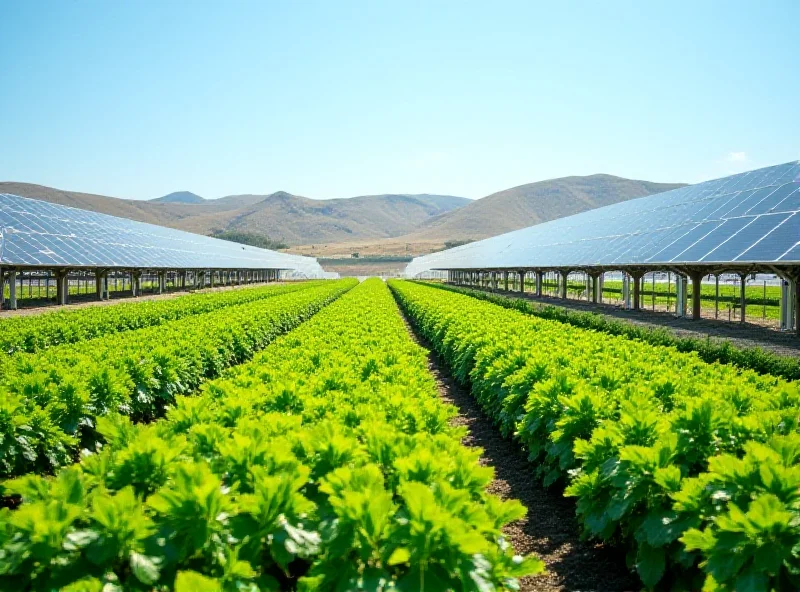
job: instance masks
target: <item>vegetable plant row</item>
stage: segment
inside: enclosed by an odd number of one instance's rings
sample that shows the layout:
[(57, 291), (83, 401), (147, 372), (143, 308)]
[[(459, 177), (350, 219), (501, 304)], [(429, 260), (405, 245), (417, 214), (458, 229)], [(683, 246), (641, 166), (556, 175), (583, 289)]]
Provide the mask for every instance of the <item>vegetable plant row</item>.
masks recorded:
[(116, 304), (112, 306), (89, 307), (75, 310), (66, 310), (33, 316), (15, 317), (0, 320), (0, 351), (10, 354), (17, 352), (34, 352), (56, 345), (87, 340), (111, 333), (120, 332), (157, 325), (189, 316), (206, 313), (226, 307), (255, 301), (305, 288), (314, 283), (296, 283), (181, 296), (171, 299)]
[(796, 384), (731, 366), (704, 363), (697, 355), (532, 317), (466, 296), (410, 282), (391, 282), (395, 295), (412, 320), (506, 436), (513, 436), (528, 452), (535, 471), (546, 485), (562, 484), (577, 501), (577, 512), (586, 535), (626, 546), (630, 562), (648, 588), (767, 591), (800, 589), (800, 437), (798, 433), (800, 394)]
[(516, 577), (542, 570), (540, 560), (515, 556), (500, 527), (525, 513), (519, 502), (504, 502), (485, 492), (493, 471), (478, 465), (479, 451), (461, 446), (462, 429), (448, 425), (454, 410), (438, 400), (434, 380), (427, 370), (425, 350), (412, 343), (386, 286), (378, 280), (368, 280), (262, 351), (251, 362), (228, 370), (221, 378), (207, 383), (197, 397), (179, 397), (163, 419), (148, 425), (133, 425), (127, 417), (114, 414), (98, 420), (104, 443), (78, 465), (61, 470), (55, 478), (28, 475), (6, 485), (24, 496), (19, 509), (0, 511), (0, 588), (11, 590), (121, 591), (174, 590), (179, 592), (299, 590), (308, 591), (402, 590), (420, 592), (517, 590)]
[(149, 421), (162, 415), (166, 406), (173, 403), (176, 395), (191, 393), (204, 381), (217, 376), (225, 368), (245, 361), (281, 334), (295, 327), (355, 284), (355, 279), (320, 284), (281, 295), (185, 318), (159, 325), (51, 348), (32, 354), (21, 353), (4, 360), (0, 383), (0, 476), (5, 477), (30, 472), (47, 472), (73, 461), (78, 450), (93, 446), (98, 435), (96, 419), (112, 411), (128, 415), (135, 421)]
[(672, 346), (683, 352), (696, 352), (705, 362), (719, 362), (725, 364), (733, 364), (744, 369), (750, 369), (762, 374), (771, 374), (790, 380), (800, 380), (800, 358), (781, 356), (757, 347), (749, 348), (740, 348), (733, 345), (728, 341), (713, 341), (705, 339), (678, 336), (665, 329), (656, 329), (612, 319), (601, 314), (572, 311), (562, 307), (542, 304), (523, 298), (514, 297), (507, 294), (496, 294), (482, 290), (436, 283), (428, 283), (427, 285), (467, 295), (528, 314), (580, 327), (641, 340), (652, 345), (665, 346)]

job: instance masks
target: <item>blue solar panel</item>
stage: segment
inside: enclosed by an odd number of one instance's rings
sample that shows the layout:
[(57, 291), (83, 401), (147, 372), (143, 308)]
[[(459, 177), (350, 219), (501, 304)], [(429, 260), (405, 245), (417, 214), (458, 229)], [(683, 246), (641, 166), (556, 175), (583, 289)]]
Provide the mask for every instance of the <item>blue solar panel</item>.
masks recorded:
[(56, 266), (167, 269), (280, 269), (289, 270), (306, 277), (322, 277), (323, 272), (316, 259), (277, 252), (167, 228), (7, 194), (0, 194), (0, 265), (48, 267)]
[(800, 162), (795, 161), (607, 206), (414, 259), (407, 267), (406, 274), (412, 276), (434, 269), (511, 269), (595, 266), (608, 267), (640, 264), (657, 265), (746, 262), (758, 263), (799, 262), (800, 216)]

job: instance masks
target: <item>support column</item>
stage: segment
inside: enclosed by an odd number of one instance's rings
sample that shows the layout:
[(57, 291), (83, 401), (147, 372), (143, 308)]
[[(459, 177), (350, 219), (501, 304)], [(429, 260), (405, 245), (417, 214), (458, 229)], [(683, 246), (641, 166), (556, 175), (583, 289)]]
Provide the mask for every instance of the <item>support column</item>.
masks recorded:
[(719, 307), (719, 274), (715, 274), (715, 319), (718, 319)]
[(796, 335), (800, 338), (800, 283), (799, 278), (796, 277), (794, 280), (795, 295), (794, 302), (794, 308), (795, 316), (794, 323)]
[(535, 271), (535, 293), (536, 297), (541, 297), (542, 295), (544, 276), (544, 272), (540, 271)]
[(631, 273), (630, 275), (633, 282), (633, 301), (632, 308), (637, 311), (640, 310), (640, 303), (641, 281), (643, 274), (641, 273)]
[(746, 290), (747, 274), (740, 274), (740, 313), (740, 322), (744, 323), (746, 319), (745, 311), (746, 313)]
[(589, 275), (591, 287), (591, 303), (598, 304), (602, 299), (602, 274), (593, 274)]
[(503, 272), (504, 290), (507, 292), (509, 289), (509, 274), (507, 271)]
[(69, 289), (68, 270), (57, 270), (57, 301), (59, 305), (66, 305), (69, 300)]
[(497, 272), (492, 271), (494, 272), (491, 273), (492, 277), (493, 290), (497, 291), (498, 287), (498, 283)]
[(568, 284), (568, 280), (569, 270), (559, 272), (560, 278), (559, 292), (560, 298), (565, 299), (567, 298)]
[(799, 282), (795, 279), (789, 278), (782, 278), (781, 293), (781, 303), (780, 307), (781, 331), (790, 331), (797, 328), (795, 321), (795, 311), (798, 307), (798, 301), (795, 301), (795, 296)]
[(166, 272), (162, 271), (158, 271), (158, 293), (163, 294), (166, 290)]
[(97, 271), (95, 272), (96, 288), (96, 295), (97, 299), (102, 301), (106, 296), (106, 290), (104, 290), (104, 279), (107, 272)]
[(12, 269), (9, 274), (9, 309), (13, 310), (17, 310), (17, 299), (16, 290), (17, 274), (16, 270)]
[(136, 270), (131, 273), (131, 279), (132, 293), (134, 297), (140, 296), (141, 292), (141, 271)]
[(210, 287), (213, 288), (215, 287), (216, 271), (211, 269), (210, 274)]
[(701, 283), (703, 275), (702, 272), (695, 271), (691, 273), (692, 291), (692, 320), (695, 321), (700, 319), (701, 313)]
[(524, 282), (525, 277), (525, 273), (524, 271), (520, 271), (518, 272), (520, 283), (520, 294), (524, 293), (525, 289)]
[(676, 274), (676, 308), (675, 317), (684, 318), (686, 317), (687, 299), (687, 277), (680, 274)]

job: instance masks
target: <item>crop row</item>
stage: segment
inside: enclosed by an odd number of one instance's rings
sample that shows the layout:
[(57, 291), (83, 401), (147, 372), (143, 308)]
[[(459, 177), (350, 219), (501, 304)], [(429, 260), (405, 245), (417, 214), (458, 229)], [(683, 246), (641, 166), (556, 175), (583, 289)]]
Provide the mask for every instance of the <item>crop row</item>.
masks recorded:
[(790, 380), (800, 380), (800, 359), (794, 357), (782, 356), (757, 347), (741, 348), (733, 345), (728, 341), (722, 341), (678, 336), (666, 329), (648, 327), (610, 318), (598, 313), (573, 311), (563, 307), (544, 304), (524, 298), (518, 298), (508, 293), (498, 294), (482, 290), (436, 283), (427, 283), (440, 289), (464, 294), (527, 314), (572, 325), (579, 327), (640, 340), (656, 346), (671, 346), (682, 352), (695, 352), (705, 361), (711, 363), (733, 364), (743, 369), (749, 369), (762, 374), (770, 374)]
[(53, 347), (31, 354), (20, 353), (4, 360), (0, 382), (0, 476), (19, 475), (29, 471), (48, 472), (73, 460), (77, 450), (93, 446), (97, 436), (96, 419), (112, 411), (128, 415), (135, 421), (149, 421), (160, 416), (177, 395), (191, 393), (205, 380), (216, 377), (226, 368), (247, 360), (281, 334), (293, 328), (354, 285), (355, 279), (320, 284), (281, 295), (168, 322), (162, 325), (113, 334), (82, 342)]
[(57, 345), (82, 341), (111, 333), (127, 331), (161, 324), (189, 316), (207, 313), (222, 308), (255, 301), (307, 288), (310, 284), (296, 283), (180, 296), (172, 299), (122, 303), (111, 306), (93, 307), (60, 311), (33, 316), (15, 317), (0, 320), (0, 351), (10, 354), (17, 352), (33, 352)]
[(791, 590), (800, 588), (800, 503), (800, 437), (798, 433), (800, 394), (796, 384), (725, 365), (704, 363), (697, 355), (529, 316), (459, 294), (409, 282), (391, 282), (394, 293), (418, 330), (429, 340), (505, 436), (513, 436), (528, 453), (535, 472), (546, 485), (561, 484), (577, 501), (577, 511), (585, 535), (626, 546), (630, 562), (648, 588), (657, 586), (697, 590)]
[(176, 590), (180, 592), (222, 590), (416, 591), (421, 592), (514, 590), (517, 577), (543, 569), (540, 560), (515, 556), (500, 527), (525, 513), (519, 502), (504, 502), (485, 492), (493, 471), (478, 465), (479, 451), (461, 446), (462, 429), (448, 425), (454, 409), (440, 402), (422, 348), (412, 343), (386, 286), (378, 280), (368, 280), (241, 366), (205, 385), (197, 397), (179, 397), (164, 419), (148, 425), (133, 425), (123, 416), (111, 415), (99, 421), (105, 444), (77, 466), (61, 470), (55, 478), (28, 476), (6, 484), (24, 497), (20, 508), (0, 511), (0, 588), (20, 590)]

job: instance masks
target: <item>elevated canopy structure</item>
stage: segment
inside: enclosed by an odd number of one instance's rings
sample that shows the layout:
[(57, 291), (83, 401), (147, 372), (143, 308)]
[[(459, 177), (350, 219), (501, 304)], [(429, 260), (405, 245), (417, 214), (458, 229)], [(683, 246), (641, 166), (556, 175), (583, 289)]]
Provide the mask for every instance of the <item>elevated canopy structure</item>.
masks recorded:
[[(0, 272), (13, 292), (16, 274), (25, 271), (46, 271), (55, 273), (59, 282), (73, 271), (92, 271), (97, 276), (98, 296), (103, 296), (102, 279), (110, 272), (128, 272), (131, 276), (133, 293), (137, 292), (137, 279), (143, 271), (154, 272), (162, 285), (166, 273), (178, 274), (185, 288), (186, 272), (190, 272), (194, 284), (213, 285), (215, 280), (236, 282), (275, 280), (282, 274), (298, 278), (322, 278), (325, 274), (316, 259), (287, 254), (116, 217), (7, 194), (0, 194)], [(69, 289), (59, 284), (59, 302), (65, 301)], [(15, 305), (13, 293), (11, 306)]]
[[(451, 280), (460, 281), (474, 273), (499, 272), (529, 273), (584, 271), (592, 277), (607, 271), (622, 271), (635, 280), (648, 271), (671, 271), (699, 282), (703, 275), (733, 272), (743, 275), (760, 271), (776, 273), (789, 283), (795, 301), (800, 270), (800, 160), (685, 187), (592, 210), (414, 259), (405, 270), (408, 277), (418, 277), (435, 270), (447, 272)], [(699, 288), (692, 306), (699, 317)], [(788, 311), (791, 301), (783, 307)]]

